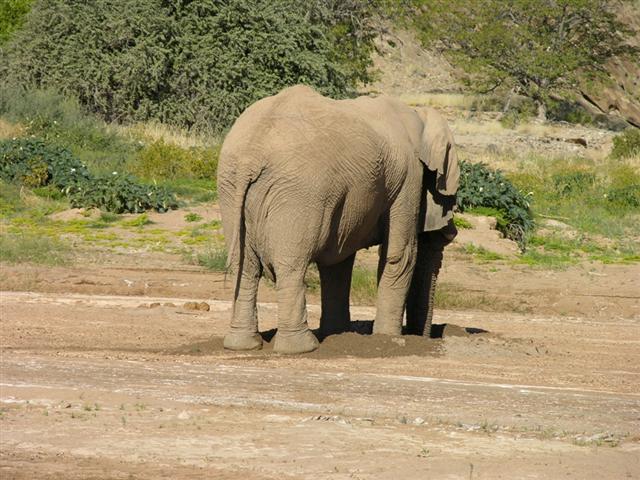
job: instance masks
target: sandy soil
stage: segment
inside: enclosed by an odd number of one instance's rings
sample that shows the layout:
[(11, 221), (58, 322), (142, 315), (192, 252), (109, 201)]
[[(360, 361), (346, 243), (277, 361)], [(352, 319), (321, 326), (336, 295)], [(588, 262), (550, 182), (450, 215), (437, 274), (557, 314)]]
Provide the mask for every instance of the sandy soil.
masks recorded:
[[(171, 263), (168, 256), (146, 258), (111, 258), (111, 262), (64, 268), (2, 266), (1, 294), (0, 477), (4, 479), (145, 479), (168, 478), (271, 479), (524, 478), (638, 478), (640, 474), (640, 310), (633, 280), (638, 267), (590, 265), (559, 272), (530, 272), (525, 276), (513, 269), (487, 274), (487, 267), (451, 260), (442, 278), (484, 299), (483, 311), (438, 310), (435, 322), (443, 326), (443, 338), (365, 336), (375, 312), (371, 306), (353, 307), (354, 333), (327, 338), (316, 353), (292, 357), (273, 355), (268, 342), (263, 352), (227, 353), (221, 347), (229, 313), (229, 292), (223, 276)], [(275, 329), (274, 293), (266, 287), (260, 294), (260, 329), (269, 341)], [(318, 326), (319, 309), (312, 295), (309, 308), (312, 327)], [(205, 301), (210, 310), (195, 310), (185, 303)], [(521, 305), (520, 313), (507, 312), (509, 305)]]

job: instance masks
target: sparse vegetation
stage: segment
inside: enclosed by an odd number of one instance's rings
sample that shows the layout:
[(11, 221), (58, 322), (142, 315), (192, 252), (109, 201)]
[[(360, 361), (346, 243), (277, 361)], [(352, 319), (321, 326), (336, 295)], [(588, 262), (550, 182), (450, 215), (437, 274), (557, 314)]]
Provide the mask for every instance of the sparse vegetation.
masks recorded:
[(362, 304), (371, 304), (375, 302), (377, 290), (377, 275), (375, 271), (369, 268), (359, 265), (355, 265), (352, 273), (351, 290), (351, 298), (352, 302)]
[(613, 138), (613, 148), (611, 154), (612, 157), (616, 159), (622, 159), (636, 157), (640, 157), (640, 129), (636, 128), (628, 128), (622, 133)]
[(70, 245), (62, 240), (25, 233), (8, 233), (6, 234), (0, 234), (0, 261), (11, 263), (32, 263), (50, 265), (63, 265), (72, 262), (72, 249)]

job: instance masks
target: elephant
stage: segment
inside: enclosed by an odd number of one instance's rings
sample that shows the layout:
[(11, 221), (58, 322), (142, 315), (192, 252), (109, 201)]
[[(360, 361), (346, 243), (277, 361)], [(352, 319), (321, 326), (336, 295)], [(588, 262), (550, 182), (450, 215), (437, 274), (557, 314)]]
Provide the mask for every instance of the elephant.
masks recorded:
[(457, 234), (452, 220), (460, 174), (453, 138), (445, 120), (433, 108), (413, 109), (388, 96), (335, 100), (324, 97), (308, 86), (296, 85), (254, 103), (239, 116), (228, 133), (221, 149), (218, 170), (219, 201), (228, 256), (227, 269), (233, 273), (234, 291), (230, 330), (224, 339), (224, 348), (234, 350), (261, 349), (256, 303), (257, 289), (262, 275), (276, 283), (278, 326), (273, 347), (275, 352), (292, 354), (312, 351), (318, 347), (318, 339), (308, 327), (304, 278), (309, 264), (314, 261), (319, 269), (321, 293), (320, 337), (350, 330), (349, 295), (354, 256), (359, 249), (379, 245), (378, 288), (373, 334), (401, 335), (405, 310), (407, 315), (406, 333), (429, 334), (436, 276), (441, 264), (443, 247)]

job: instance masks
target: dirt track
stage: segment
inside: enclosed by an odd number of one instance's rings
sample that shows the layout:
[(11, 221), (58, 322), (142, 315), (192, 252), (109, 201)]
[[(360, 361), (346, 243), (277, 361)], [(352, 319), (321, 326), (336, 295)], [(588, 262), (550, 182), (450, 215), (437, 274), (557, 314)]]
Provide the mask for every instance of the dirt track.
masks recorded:
[[(562, 317), (496, 313), (439, 311), (435, 322), (448, 324), (440, 341), (409, 337), (394, 338), (351, 334), (328, 338), (314, 355), (282, 358), (266, 350), (249, 354), (223, 352), (220, 338), (226, 329), (229, 305), (226, 301), (210, 301), (210, 312), (184, 309), (185, 298), (2, 292), (1, 474), (3, 478), (150, 478), (356, 478), (639, 478), (640, 470), (640, 323), (637, 316)], [(275, 325), (273, 303), (260, 306), (261, 329), (268, 333)], [(360, 329), (366, 329), (374, 311), (369, 307), (355, 307), (353, 314)], [(317, 325), (318, 307), (310, 306), (311, 321)]]

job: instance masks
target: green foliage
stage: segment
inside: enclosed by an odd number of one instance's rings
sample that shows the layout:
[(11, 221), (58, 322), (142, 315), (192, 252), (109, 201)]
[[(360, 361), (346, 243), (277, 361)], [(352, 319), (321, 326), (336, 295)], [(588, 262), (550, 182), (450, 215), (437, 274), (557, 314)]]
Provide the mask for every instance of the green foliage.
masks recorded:
[(219, 245), (210, 245), (205, 252), (197, 254), (196, 259), (198, 264), (209, 270), (220, 272), (226, 271), (226, 266), (228, 253), (224, 247)]
[(28, 90), (0, 85), (0, 115), (11, 121), (20, 123), (26, 127), (26, 134), (43, 139), (47, 144), (58, 145), (69, 149), (78, 158), (93, 170), (104, 173), (122, 169), (124, 165), (131, 162), (140, 146), (133, 142), (126, 140), (108, 128), (94, 116), (84, 112), (78, 101), (51, 90)]
[(591, 171), (577, 170), (573, 170), (563, 171), (552, 174), (551, 178), (556, 193), (561, 197), (567, 196), (573, 193), (587, 189), (592, 189), (596, 182), (596, 177), (595, 172)]
[(640, 129), (634, 128), (629, 128), (613, 138), (613, 150), (612, 148), (611, 157), (619, 159), (640, 156)]
[(377, 276), (375, 271), (363, 266), (356, 265), (353, 270), (352, 274), (351, 289), (351, 299), (355, 302), (361, 304), (374, 304), (377, 293)]
[(13, 32), (19, 29), (22, 25), (31, 7), (32, 0), (3, 0), (0, 4), (0, 46), (4, 43), (12, 36)]
[(152, 208), (161, 212), (177, 207), (176, 199), (163, 187), (142, 184), (129, 175), (114, 173), (96, 176), (92, 175), (86, 167), (66, 149), (56, 146), (48, 145), (40, 139), (25, 139), (7, 140), (0, 142), (0, 178), (11, 183), (17, 183), (32, 187), (54, 186), (65, 194), (73, 207), (98, 208), (117, 213), (131, 212), (138, 213)]
[(305, 83), (330, 96), (341, 97), (352, 93), (357, 81), (367, 80), (373, 37), (366, 26), (372, 10), (366, 1), (350, 2), (358, 9), (345, 12), (340, 2), (317, 2), (329, 8), (319, 8), (315, 3), (298, 0), (197, 0), (186, 2), (167, 2), (163, 0), (84, 2), (57, 0), (35, 4), (24, 26), (7, 45), (5, 52), (0, 54), (0, 75), (12, 84), (27, 87), (52, 88), (74, 96), (87, 108), (109, 121), (144, 120), (151, 119), (208, 132), (222, 132), (250, 104), (289, 85)]
[(472, 229), (473, 225), (467, 220), (457, 215), (455, 215), (453, 221), (454, 221), (454, 225), (459, 229)]
[(123, 225), (129, 227), (137, 227), (139, 228), (149, 224), (153, 223), (148, 217), (146, 213), (142, 213), (144, 214), (139, 215), (133, 219), (122, 222)]
[(608, 2), (603, 0), (486, 0), (470, 2), (466, 0), (415, 0), (417, 8), (412, 21), (420, 33), (424, 43), (445, 49), (448, 56), (468, 73), (470, 84), (480, 91), (492, 91), (498, 88), (513, 91), (534, 99), (539, 106), (548, 100), (550, 91), (573, 87), (578, 77), (586, 72), (604, 72), (605, 61), (615, 55), (633, 54), (638, 52), (625, 42), (624, 35), (631, 32), (616, 17)]
[(202, 220), (202, 216), (198, 214), (193, 212), (190, 212), (186, 214), (184, 218), (186, 222), (198, 222)]
[(617, 206), (637, 208), (640, 207), (640, 183), (634, 184), (623, 187), (610, 189), (606, 195), (608, 201)]
[(494, 170), (481, 163), (477, 164), (461, 161), (460, 165), (461, 169), (460, 184), (457, 194), (457, 204), (462, 211), (480, 207), (492, 209), (498, 218), (498, 228), (507, 236), (517, 241), (523, 245), (525, 234), (533, 228), (533, 219), (529, 201), (500, 171)]
[(139, 152), (133, 168), (134, 172), (145, 178), (164, 179), (190, 178), (215, 180), (216, 176), (220, 146), (211, 149), (197, 148), (184, 149), (176, 145), (168, 144), (162, 140), (158, 140), (145, 147)]
[(582, 158), (569, 158), (527, 157), (521, 161), (517, 172), (509, 174), (509, 179), (523, 191), (528, 192), (535, 207), (535, 212), (541, 219), (552, 219), (566, 224), (570, 229), (589, 236), (608, 239), (609, 243), (622, 251), (626, 249), (629, 255), (638, 255), (638, 244), (625, 246), (628, 238), (636, 238), (640, 233), (640, 210), (634, 204), (634, 192), (640, 184), (640, 173), (636, 167), (621, 164), (615, 160), (598, 163)]
[(485, 263), (500, 260), (504, 260), (504, 256), (486, 249), (486, 248), (472, 244), (465, 244), (464, 249), (465, 253), (472, 255), (476, 259), (482, 263)]
[(45, 236), (26, 234), (22, 234), (6, 234), (0, 235), (0, 261), (11, 263), (21, 263), (25, 262), (52, 265), (68, 264), (71, 259), (71, 247), (65, 242)]

